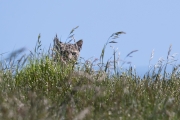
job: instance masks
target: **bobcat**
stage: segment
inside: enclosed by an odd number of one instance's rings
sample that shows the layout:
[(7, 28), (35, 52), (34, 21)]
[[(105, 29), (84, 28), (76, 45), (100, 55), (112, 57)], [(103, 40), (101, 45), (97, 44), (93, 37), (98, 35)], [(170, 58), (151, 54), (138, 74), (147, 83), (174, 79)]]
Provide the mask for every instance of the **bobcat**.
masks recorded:
[(78, 41), (74, 44), (67, 43), (63, 43), (60, 41), (59, 40), (56, 34), (56, 37), (54, 39), (54, 47), (55, 55), (54, 59), (57, 60), (58, 60), (58, 57), (60, 57), (60, 60), (65, 63), (69, 62), (70, 61), (76, 62), (79, 56), (81, 48), (82, 48), (83, 40), (80, 40)]

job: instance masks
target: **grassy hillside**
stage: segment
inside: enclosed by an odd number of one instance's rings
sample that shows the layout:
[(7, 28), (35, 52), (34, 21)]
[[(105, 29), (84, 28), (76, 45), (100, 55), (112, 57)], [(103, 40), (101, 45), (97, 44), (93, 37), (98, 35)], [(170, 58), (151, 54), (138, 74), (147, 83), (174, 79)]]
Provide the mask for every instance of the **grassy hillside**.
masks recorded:
[[(74, 66), (72, 63), (64, 64), (60, 62), (54, 62), (51, 57), (51, 52), (46, 53), (41, 50), (41, 46), (40, 37), (38, 37), (38, 42), (35, 48), (34, 52), (32, 52), (27, 56), (22, 56), (18, 60), (16, 56), (21, 50), (15, 52), (9, 56), (9, 58), (0, 62), (0, 119), (7, 120), (5, 119), (42, 120), (56, 120), (63, 119), (72, 120), (70, 119), (81, 120), (85, 119), (88, 120), (92, 119), (97, 120), (107, 119), (115, 120), (119, 119), (123, 120), (128, 119), (136, 119), (140, 120), (147, 119), (151, 120), (155, 119), (180, 119), (180, 80), (179, 76), (178, 65), (174, 65), (174, 70), (170, 73), (166, 73), (166, 67), (174, 61), (171, 58), (171, 45), (168, 51), (167, 61), (164, 63), (160, 60), (157, 64), (150, 68), (142, 79), (137, 75), (135, 70), (131, 66), (126, 70), (121, 70), (120, 68), (124, 63), (119, 66), (117, 65), (116, 50), (111, 59), (105, 62), (103, 58), (105, 53), (105, 48), (109, 43), (109, 39), (102, 50), (99, 61), (97, 60), (85, 60), (84, 62), (80, 62)], [(111, 37), (116, 37), (122, 33), (118, 32), (112, 35)], [(127, 57), (136, 52), (136, 50), (129, 53)], [(98, 67), (100, 69), (94, 69), (94, 67)], [(153, 53), (150, 59), (153, 57)]]

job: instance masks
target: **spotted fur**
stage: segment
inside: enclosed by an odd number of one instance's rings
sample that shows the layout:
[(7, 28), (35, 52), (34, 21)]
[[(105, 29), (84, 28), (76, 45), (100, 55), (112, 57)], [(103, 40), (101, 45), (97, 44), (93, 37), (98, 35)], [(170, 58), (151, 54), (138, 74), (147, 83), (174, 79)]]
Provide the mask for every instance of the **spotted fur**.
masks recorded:
[(82, 47), (83, 41), (84, 40), (80, 40), (78, 41), (74, 44), (67, 43), (63, 43), (60, 41), (59, 40), (57, 36), (54, 38), (54, 50), (56, 51), (55, 54), (56, 57), (55, 58), (56, 60), (58, 55), (59, 56), (61, 61), (65, 62), (66, 63), (68, 61), (77, 61), (78, 58)]

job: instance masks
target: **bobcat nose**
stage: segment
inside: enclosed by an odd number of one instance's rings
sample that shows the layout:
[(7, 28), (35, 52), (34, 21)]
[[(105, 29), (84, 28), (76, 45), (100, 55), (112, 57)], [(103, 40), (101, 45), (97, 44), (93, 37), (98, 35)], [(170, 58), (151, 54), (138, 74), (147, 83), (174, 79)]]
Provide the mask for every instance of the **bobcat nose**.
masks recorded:
[(72, 59), (72, 55), (70, 53), (68, 57), (70, 59)]

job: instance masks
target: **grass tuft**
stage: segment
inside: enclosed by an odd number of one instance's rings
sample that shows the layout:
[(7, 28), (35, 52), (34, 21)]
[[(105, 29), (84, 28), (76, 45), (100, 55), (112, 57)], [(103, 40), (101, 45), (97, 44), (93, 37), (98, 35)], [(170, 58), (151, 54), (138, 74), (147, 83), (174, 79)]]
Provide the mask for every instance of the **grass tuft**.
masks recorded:
[[(156, 65), (150, 65), (154, 55), (154, 49), (152, 52), (150, 58), (148, 71), (143, 78), (137, 75), (135, 70), (130, 64), (129, 69), (122, 69), (123, 65), (130, 63), (126, 61), (126, 57), (130, 57), (138, 50), (134, 50), (127, 54), (124, 60), (120, 60), (120, 58), (117, 49), (113, 48), (113, 55), (105, 62), (104, 57), (106, 48), (110, 44), (118, 43), (114, 40), (120, 35), (125, 33), (123, 32), (116, 32), (111, 35), (105, 44), (100, 55), (100, 59), (92, 58), (85, 60), (82, 57), (76, 65), (72, 63), (63, 64), (61, 61), (55, 62), (52, 57), (52, 52), (48, 51), (46, 54), (41, 48), (42, 45), (39, 34), (37, 43), (33, 52), (31, 50), (29, 56), (23, 55), (21, 57), (17, 57), (25, 49), (20, 49), (10, 54), (9, 58), (0, 61), (0, 119), (13, 119), (42, 120), (73, 119), (77, 120), (92, 119), (161, 119), (165, 120), (168, 119), (179, 119), (180, 117), (180, 74), (179, 69), (180, 65), (175, 65), (174, 62), (178, 60), (175, 58), (176, 54), (171, 55), (172, 46), (169, 47), (167, 59), (160, 58)], [(172, 72), (167, 74), (166, 70), (169, 65), (173, 66)], [(73, 32), (77, 27), (70, 32), (69, 38), (72, 40), (74, 35)]]

